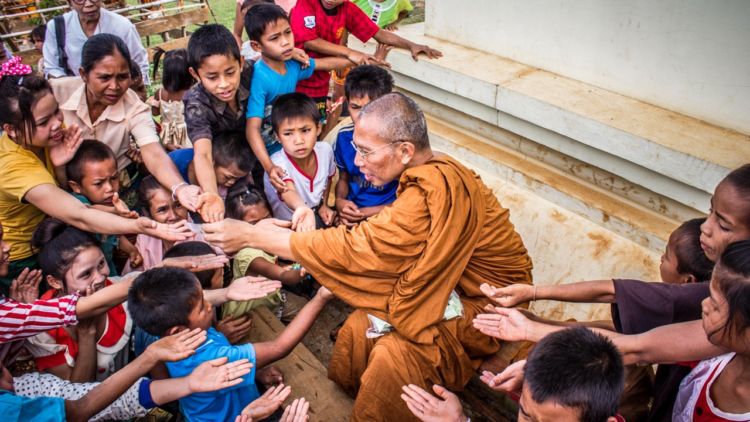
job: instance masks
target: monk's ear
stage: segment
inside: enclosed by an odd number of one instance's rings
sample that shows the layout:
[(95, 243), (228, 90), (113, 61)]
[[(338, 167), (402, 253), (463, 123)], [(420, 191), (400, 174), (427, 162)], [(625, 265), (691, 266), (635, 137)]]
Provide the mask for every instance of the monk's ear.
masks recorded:
[(397, 147), (399, 153), (400, 159), (403, 165), (407, 165), (413, 157), (415, 152), (415, 147), (413, 143), (409, 142), (401, 142)]

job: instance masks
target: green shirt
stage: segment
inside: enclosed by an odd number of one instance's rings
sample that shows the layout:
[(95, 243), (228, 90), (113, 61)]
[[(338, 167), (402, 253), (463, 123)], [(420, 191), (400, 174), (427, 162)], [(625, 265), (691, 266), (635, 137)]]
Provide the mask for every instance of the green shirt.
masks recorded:
[(414, 9), (409, 0), (385, 0), (381, 2), (373, 0), (352, 0), (369, 18), (381, 28), (383, 28), (395, 22), (398, 18), (400, 13), (404, 11), (409, 12)]

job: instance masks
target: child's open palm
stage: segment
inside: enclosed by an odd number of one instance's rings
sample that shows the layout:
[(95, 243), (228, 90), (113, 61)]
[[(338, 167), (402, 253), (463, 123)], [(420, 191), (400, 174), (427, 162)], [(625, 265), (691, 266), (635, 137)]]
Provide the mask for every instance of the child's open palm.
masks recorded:
[(247, 276), (234, 280), (227, 289), (227, 299), (238, 301), (250, 300), (262, 298), (282, 287), (281, 281), (271, 280), (264, 277), (259, 277)]
[(304, 206), (299, 206), (294, 212), (292, 216), (292, 229), (298, 232), (306, 232), (315, 230), (315, 214), (311, 208)]
[(206, 332), (198, 328), (191, 330), (186, 329), (179, 333), (163, 337), (150, 345), (146, 349), (156, 360), (164, 362), (167, 361), (178, 361), (186, 358), (192, 355), (197, 347), (206, 340)]
[(121, 216), (119, 217), (134, 219), (140, 217), (136, 211), (130, 210), (126, 203), (122, 200), (117, 192), (113, 194), (112, 201), (114, 209), (117, 215)]
[(194, 393), (207, 392), (219, 390), (237, 385), (243, 381), (242, 377), (250, 372), (253, 365), (246, 359), (241, 359), (227, 364), (228, 357), (223, 357), (204, 362), (195, 368), (188, 377), (189, 390)]
[(286, 386), (282, 383), (270, 388), (261, 396), (257, 399), (253, 401), (243, 409), (242, 414), (247, 415), (253, 419), (251, 420), (262, 420), (272, 415), (282, 404), (291, 393), (291, 386)]
[(411, 412), (419, 419), (425, 422), (445, 422), (466, 421), (461, 404), (457, 396), (438, 384), (433, 386), (433, 390), (440, 398), (435, 397), (423, 389), (415, 385), (410, 384), (402, 387), (404, 393), (400, 396), (406, 403)]

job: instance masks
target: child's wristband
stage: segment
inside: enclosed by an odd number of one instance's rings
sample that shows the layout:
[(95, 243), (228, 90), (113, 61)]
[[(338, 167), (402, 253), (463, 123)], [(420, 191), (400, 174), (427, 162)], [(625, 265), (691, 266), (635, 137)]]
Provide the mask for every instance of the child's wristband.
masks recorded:
[(171, 187), (171, 196), (173, 201), (177, 201), (176, 194), (177, 190), (181, 187), (184, 186), (188, 186), (188, 183), (184, 182), (181, 182)]
[(139, 393), (138, 395), (139, 403), (142, 407), (146, 409), (150, 409), (154, 408), (158, 406), (153, 400), (150, 390), (150, 385), (152, 380), (148, 378), (143, 378), (143, 380), (139, 386)]

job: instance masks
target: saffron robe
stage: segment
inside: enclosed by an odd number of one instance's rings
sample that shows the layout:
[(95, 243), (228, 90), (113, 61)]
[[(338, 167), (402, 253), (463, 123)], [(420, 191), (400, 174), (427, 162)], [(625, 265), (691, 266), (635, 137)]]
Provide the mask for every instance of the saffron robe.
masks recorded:
[[(481, 333), (472, 327), (472, 319), (490, 302), (478, 288), (484, 282), (497, 287), (518, 283), (530, 284), (532, 264), (524, 245), (509, 219), (509, 212), (501, 206), (492, 192), (477, 175), (452, 158), (444, 155), (405, 171), (400, 178), (396, 201), (371, 218), (350, 229), (343, 226), (325, 230), (292, 234), (291, 247), (294, 257), (321, 283), (338, 297), (357, 309), (340, 330), (329, 367), (329, 376), (356, 397), (351, 421), (405, 421), (416, 420), (400, 397), (402, 385), (413, 383), (430, 391), (432, 384), (441, 384), (452, 390), (461, 390), (478, 368), (483, 358), (499, 350), (498, 341)], [(365, 333), (369, 326), (368, 313), (389, 322), (395, 330), (376, 339), (367, 339)], [(442, 319), (451, 292), (456, 289), (464, 308), (462, 317), (448, 321)]]

